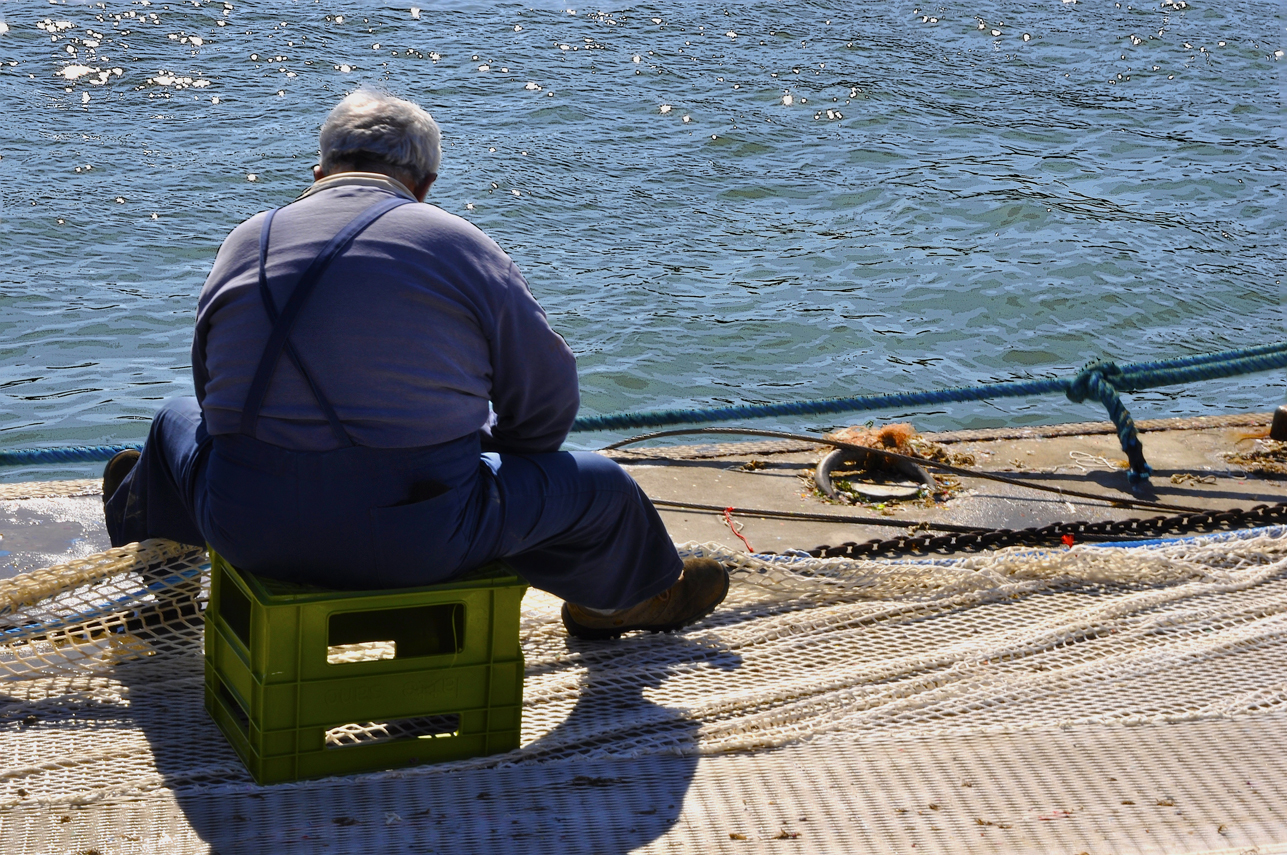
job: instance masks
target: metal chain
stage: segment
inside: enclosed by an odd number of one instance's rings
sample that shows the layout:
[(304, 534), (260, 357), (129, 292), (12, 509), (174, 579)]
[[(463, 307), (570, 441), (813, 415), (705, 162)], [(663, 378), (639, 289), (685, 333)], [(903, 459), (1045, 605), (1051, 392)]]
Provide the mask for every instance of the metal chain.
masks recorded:
[(837, 546), (821, 545), (807, 551), (810, 556), (821, 558), (863, 558), (881, 555), (974, 552), (1012, 546), (1037, 546), (1154, 538), (1172, 534), (1229, 531), (1252, 527), (1287, 523), (1287, 502), (1274, 505), (1258, 505), (1249, 510), (1238, 509), (1108, 521), (1095, 523), (1084, 521), (1054, 523), (1046, 526), (1022, 529), (1000, 529), (979, 533), (955, 533), (943, 535), (906, 536), (884, 540), (874, 539), (863, 543), (847, 542)]

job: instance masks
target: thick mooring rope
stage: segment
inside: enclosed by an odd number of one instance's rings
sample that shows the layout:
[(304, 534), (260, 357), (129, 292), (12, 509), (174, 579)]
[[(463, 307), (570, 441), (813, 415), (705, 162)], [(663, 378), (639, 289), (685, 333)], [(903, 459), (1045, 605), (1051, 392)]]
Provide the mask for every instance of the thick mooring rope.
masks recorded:
[[(1287, 341), (1271, 344), (1166, 360), (1119, 365), (1106, 359), (1089, 362), (1075, 377), (1010, 382), (915, 392), (868, 395), (772, 404), (658, 410), (584, 417), (576, 419), (571, 432), (587, 432), (786, 416), (810, 416), (1061, 393), (1076, 404), (1093, 397), (1104, 405), (1130, 463), (1129, 478), (1132, 483), (1148, 480), (1151, 470), (1145, 459), (1136, 427), (1118, 393), (1266, 371), (1287, 367)], [(103, 461), (126, 449), (140, 449), (142, 444), (131, 444), (0, 450), (0, 466)]]
[(581, 431), (652, 427), (777, 416), (816, 415), (1018, 397), (1061, 392), (1076, 404), (1092, 396), (1103, 404), (1116, 427), (1122, 447), (1132, 465), (1127, 475), (1133, 484), (1148, 479), (1150, 472), (1135, 425), (1119, 396), (1118, 391), (1133, 391), (1200, 380), (1209, 380), (1287, 367), (1287, 341), (1273, 344), (1175, 359), (1122, 365), (1098, 359), (1087, 364), (1075, 377), (1013, 382), (915, 392), (758, 405), (735, 406), (716, 408), (663, 410), (579, 418), (572, 430)]

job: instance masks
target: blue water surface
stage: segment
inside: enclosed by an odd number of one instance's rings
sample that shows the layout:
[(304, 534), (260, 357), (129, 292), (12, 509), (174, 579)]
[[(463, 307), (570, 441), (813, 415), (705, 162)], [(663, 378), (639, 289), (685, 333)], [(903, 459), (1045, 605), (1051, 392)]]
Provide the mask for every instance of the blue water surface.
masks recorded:
[[(0, 247), (0, 448), (139, 441), (160, 401), (191, 392), (189, 347), (196, 297), (223, 235), (252, 213), (290, 201), (307, 185), (324, 113), (360, 83), (380, 84), (429, 108), (445, 130), (444, 166), (430, 201), (477, 222), (513, 256), (580, 361), (584, 413), (791, 400), (1067, 375), (1091, 358), (1164, 359), (1284, 338), (1283, 24), (1277, 3), (952, 2), (923, 8), (914, 3), (744, 2), (603, 7), (484, 4), (451, 7), (339, 2), (110, 2), (0, 5)], [(1050, 397), (757, 425), (817, 430), (866, 419), (908, 419), (927, 431), (1102, 419), (1097, 407)], [(1126, 396), (1136, 418), (1269, 410), (1285, 398), (1282, 372)], [(89, 475), (97, 465), (0, 470), (1, 480)], [(574, 435), (572, 447), (596, 447), (619, 435)]]

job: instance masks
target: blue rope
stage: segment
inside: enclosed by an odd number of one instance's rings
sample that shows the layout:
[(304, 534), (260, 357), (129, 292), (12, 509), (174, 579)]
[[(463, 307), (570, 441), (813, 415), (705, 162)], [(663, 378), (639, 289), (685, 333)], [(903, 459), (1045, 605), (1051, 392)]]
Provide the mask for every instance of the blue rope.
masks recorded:
[(1135, 364), (1120, 368), (1111, 361), (1092, 361), (1069, 384), (1065, 394), (1073, 403), (1079, 403), (1092, 395), (1104, 405), (1118, 433), (1120, 444), (1129, 461), (1128, 481), (1135, 485), (1150, 478), (1151, 468), (1144, 459), (1142, 444), (1133, 420), (1121, 401), (1118, 390), (1133, 391), (1160, 386), (1221, 378), (1269, 370), (1287, 365), (1287, 345), (1279, 343), (1220, 354), (1210, 354), (1173, 360), (1168, 363), (1156, 362)]
[(1068, 385), (1065, 394), (1073, 403), (1079, 403), (1092, 394), (1104, 405), (1117, 430), (1121, 447), (1127, 455), (1130, 466), (1127, 479), (1133, 484), (1146, 480), (1151, 474), (1151, 468), (1144, 459), (1142, 444), (1133, 420), (1123, 404), (1116, 388), (1123, 384), (1123, 371), (1112, 361), (1097, 360), (1088, 364)]
[(121, 451), (132, 449), (142, 450), (142, 443), (116, 445), (88, 446), (4, 450), (0, 452), (0, 466), (35, 465), (49, 463), (73, 463), (103, 461), (108, 460)]
[[(1122, 402), (1119, 393), (1267, 371), (1287, 367), (1287, 341), (1260, 346), (1165, 360), (1121, 365), (1099, 359), (1088, 364), (1074, 377), (1008, 382), (968, 387), (770, 404), (647, 411), (582, 417), (575, 421), (570, 431), (581, 432), (657, 427), (730, 420), (790, 416), (811, 416), (870, 410), (903, 408), (1055, 393), (1062, 393), (1075, 403), (1094, 397), (1104, 406), (1117, 430), (1121, 444), (1130, 462), (1129, 477), (1133, 484), (1148, 479), (1150, 472), (1134, 422)], [(56, 462), (90, 462), (107, 460), (122, 450), (142, 448), (140, 444), (126, 444), (0, 451), (0, 466), (25, 465)]]
[(1009, 397), (1023, 397), (1064, 391), (1069, 381), (1060, 379), (1016, 381), (974, 387), (955, 387), (931, 391), (896, 393), (760, 405), (746, 405), (699, 409), (676, 409), (582, 417), (575, 421), (571, 432), (660, 427), (670, 425), (780, 416), (820, 415), (867, 410), (898, 408)]
[(1264, 356), (1272, 356), (1282, 351), (1287, 342), (1279, 342), (1270, 344), (1236, 350), (1202, 354), (1159, 361), (1135, 363), (1124, 367), (1123, 371), (1140, 372), (1149, 372), (1161, 370), (1172, 370), (1195, 365), (1226, 362), (1232, 360)]
[[(582, 417), (573, 424), (572, 432), (660, 427), (669, 425), (778, 416), (818, 415), (867, 410), (899, 408), (1067, 392), (1078, 379), (1053, 379), (1015, 381), (971, 387), (955, 387), (937, 390), (759, 405), (747, 405), (700, 409), (676, 409)], [(1171, 361), (1129, 364), (1119, 369), (1129, 391), (1202, 379), (1211, 379), (1287, 366), (1287, 341), (1271, 345), (1184, 358)]]
[(1155, 368), (1142, 365), (1127, 365), (1122, 367), (1125, 392), (1162, 386), (1217, 379), (1246, 374), (1268, 371), (1287, 366), (1287, 343), (1278, 345), (1277, 351), (1232, 357), (1217, 363), (1209, 362), (1166, 368)]

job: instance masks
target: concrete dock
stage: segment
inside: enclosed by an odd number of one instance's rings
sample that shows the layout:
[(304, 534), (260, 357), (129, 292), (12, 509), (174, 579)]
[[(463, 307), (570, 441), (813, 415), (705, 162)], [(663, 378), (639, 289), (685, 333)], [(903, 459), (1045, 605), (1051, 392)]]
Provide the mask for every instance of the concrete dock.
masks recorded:
[[(812, 485), (812, 472), (827, 448), (791, 441), (741, 442), (648, 449), (635, 445), (610, 453), (632, 473), (651, 498), (734, 508), (729, 515), (755, 550), (772, 552), (895, 537), (923, 521), (1003, 529), (1020, 529), (1060, 522), (1140, 518), (1169, 512), (1113, 506), (1108, 502), (1131, 498), (1205, 511), (1250, 507), (1287, 501), (1287, 480), (1234, 464), (1224, 456), (1265, 446), (1271, 413), (1206, 418), (1147, 421), (1137, 424), (1154, 475), (1142, 489), (1132, 489), (1127, 477), (1125, 459), (1112, 424), (1104, 422), (1006, 430), (926, 434), (923, 438), (976, 461), (969, 468), (1051, 487), (1103, 496), (1100, 502), (964, 476), (944, 502), (918, 500), (850, 505), (826, 501)], [(662, 516), (676, 541), (716, 542), (735, 549), (746, 549), (721, 512), (697, 512), (662, 508)], [(828, 522), (766, 518), (753, 513), (754, 508), (906, 523), (902, 528), (842, 521)]]

